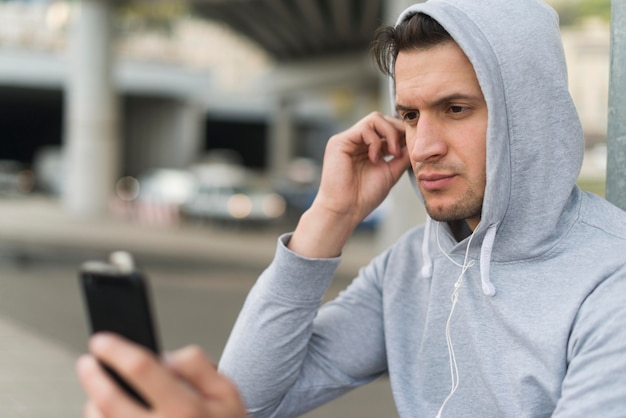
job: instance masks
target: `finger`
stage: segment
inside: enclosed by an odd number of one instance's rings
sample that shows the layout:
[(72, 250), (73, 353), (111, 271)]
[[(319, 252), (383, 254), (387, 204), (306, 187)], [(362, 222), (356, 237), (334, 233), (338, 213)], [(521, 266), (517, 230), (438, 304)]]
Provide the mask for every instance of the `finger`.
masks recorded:
[(173, 353), (168, 359), (168, 365), (176, 374), (192, 385), (204, 395), (208, 397), (218, 395), (222, 395), (239, 398), (238, 390), (234, 384), (225, 376), (218, 372), (215, 365), (204, 353), (198, 346), (189, 346)]
[(377, 132), (367, 129), (362, 134), (362, 140), (368, 147), (367, 151), (369, 160), (374, 163), (378, 161), (383, 157), (382, 153), (383, 149), (382, 140)]
[(389, 120), (378, 112), (374, 112), (364, 119), (365, 124), (365, 128), (361, 128), (362, 134), (363, 142), (368, 145), (368, 157), (374, 163), (390, 155), (397, 156), (401, 153), (402, 143), (404, 136), (404, 130), (400, 131), (399, 127), (403, 129), (403, 125), (398, 126), (393, 121)]
[(133, 343), (113, 334), (100, 334), (90, 340), (90, 348), (95, 355), (108, 365), (114, 369), (150, 403), (154, 410), (162, 411), (167, 416), (186, 416), (186, 414), (173, 411), (192, 410), (199, 406), (199, 397), (179, 382), (179, 380), (167, 370), (153, 354), (143, 347)]
[(391, 154), (395, 156), (399, 156), (404, 148), (406, 148), (405, 125), (401, 120), (395, 117), (391, 116), (384, 116), (385, 120), (391, 124), (398, 134), (398, 135), (387, 142), (390, 144), (390, 150)]
[(84, 410), (84, 418), (105, 418), (99, 410), (92, 401), (88, 401), (85, 405)]
[(372, 118), (371, 122), (374, 129), (378, 134), (386, 142), (388, 150), (391, 155), (397, 156), (401, 154), (401, 150), (405, 145), (405, 131), (404, 124), (397, 119), (389, 116), (384, 116), (379, 113), (375, 113)]
[(166, 361), (168, 366), (175, 374), (183, 379), (200, 391), (203, 395), (208, 396), (209, 392), (212, 388), (212, 384), (218, 376), (218, 373), (215, 365), (203, 352), (198, 346), (192, 345), (181, 349), (171, 353), (167, 356)]
[(407, 155), (403, 136), (401, 141), (391, 141), (386, 138), (380, 138), (377, 133), (367, 131), (363, 133), (363, 142), (368, 145), (368, 158), (374, 163), (384, 158), (386, 161), (390, 161), (390, 156), (394, 158), (394, 159), (401, 158)]
[(397, 129), (401, 131), (405, 131), (404, 124), (400, 118), (396, 116), (388, 115), (387, 115), (382, 116)]
[(177, 375), (205, 397), (207, 401), (205, 405), (207, 412), (214, 416), (246, 417), (245, 407), (238, 390), (234, 383), (225, 376), (218, 372), (215, 365), (203, 352), (198, 346), (189, 346), (170, 354), (167, 359), (167, 364)]
[(84, 355), (79, 358), (76, 365), (77, 373), (85, 391), (92, 404), (86, 407), (86, 416), (90, 418), (98, 418), (105, 416), (110, 418), (131, 416), (136, 417), (140, 417), (145, 416), (146, 410), (126, 396), (118, 386), (106, 373), (95, 357), (88, 355)]
[(409, 155), (407, 148), (404, 148), (399, 156), (397, 156), (392, 159), (388, 161), (388, 165), (394, 179), (396, 181), (403, 175), (410, 166), (410, 162)]

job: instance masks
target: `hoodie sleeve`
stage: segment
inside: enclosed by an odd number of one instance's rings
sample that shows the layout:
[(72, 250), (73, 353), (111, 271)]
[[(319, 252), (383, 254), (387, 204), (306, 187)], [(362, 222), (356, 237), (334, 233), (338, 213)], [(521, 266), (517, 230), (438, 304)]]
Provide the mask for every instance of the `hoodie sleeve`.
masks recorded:
[(360, 277), (336, 300), (320, 308), (321, 301), (341, 259), (306, 259), (292, 252), (285, 246), (291, 236), (285, 234), (279, 240), (275, 258), (271, 264), (262, 274), (248, 296), (221, 357), (220, 370), (235, 381), (251, 415), (256, 417), (277, 416), (284, 417), (297, 416), (380, 376), (386, 368), (382, 324), (380, 292), (372, 279)]
[(562, 387), (562, 393), (553, 417), (623, 417), (626, 409), (626, 264), (609, 278), (600, 284), (587, 298), (580, 309), (569, 340), (568, 361), (567, 371)]

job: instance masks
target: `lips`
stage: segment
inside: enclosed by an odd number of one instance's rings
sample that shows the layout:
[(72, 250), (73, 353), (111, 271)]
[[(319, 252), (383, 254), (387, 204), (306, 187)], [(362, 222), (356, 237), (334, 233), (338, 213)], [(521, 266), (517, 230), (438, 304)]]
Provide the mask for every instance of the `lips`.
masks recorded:
[(457, 176), (454, 174), (432, 173), (421, 173), (417, 178), (418, 182), (423, 190), (430, 191), (434, 191), (442, 189), (449, 185)]

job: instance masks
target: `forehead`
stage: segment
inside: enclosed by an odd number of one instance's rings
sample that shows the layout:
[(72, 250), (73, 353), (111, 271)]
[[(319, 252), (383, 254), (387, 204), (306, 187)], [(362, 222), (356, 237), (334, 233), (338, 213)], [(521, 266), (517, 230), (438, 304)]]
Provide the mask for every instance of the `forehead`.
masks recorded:
[(472, 96), (482, 99), (483, 97), (475, 72), (471, 63), (457, 44), (453, 42), (448, 42), (431, 48), (425, 49), (401, 51), (397, 57), (394, 68), (395, 74), (396, 102), (400, 104), (408, 104), (418, 101), (428, 102), (441, 97), (456, 95), (463, 95)]

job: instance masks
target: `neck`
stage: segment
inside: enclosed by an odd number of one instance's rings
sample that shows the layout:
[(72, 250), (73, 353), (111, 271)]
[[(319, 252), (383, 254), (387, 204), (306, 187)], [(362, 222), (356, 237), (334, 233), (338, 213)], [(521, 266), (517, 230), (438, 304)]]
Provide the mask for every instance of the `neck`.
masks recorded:
[(459, 242), (468, 237), (472, 234), (472, 230), (468, 224), (465, 220), (457, 220), (453, 221), (449, 221), (448, 224), (455, 239)]

